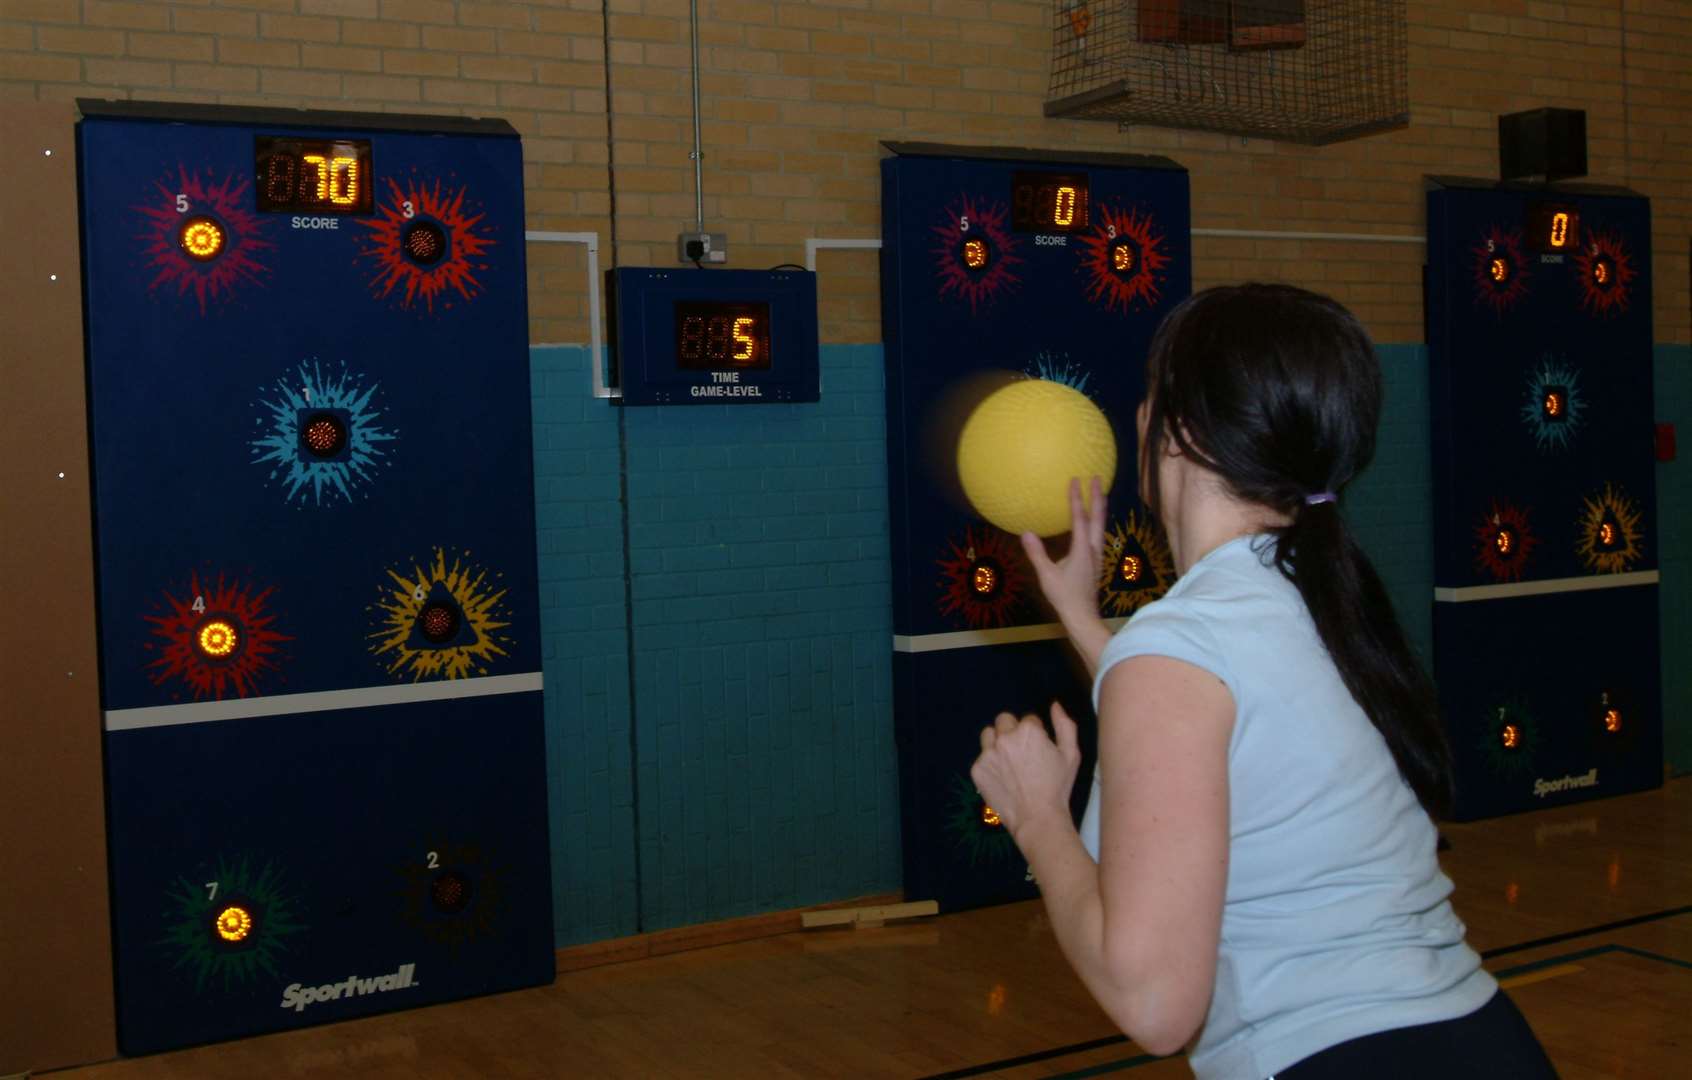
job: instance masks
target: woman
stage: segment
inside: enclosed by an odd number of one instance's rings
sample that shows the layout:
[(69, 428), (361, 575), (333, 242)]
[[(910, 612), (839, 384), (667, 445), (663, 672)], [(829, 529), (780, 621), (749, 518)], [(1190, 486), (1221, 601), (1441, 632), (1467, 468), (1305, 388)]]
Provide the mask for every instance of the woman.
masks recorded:
[(1524, 1020), (1482, 967), (1447, 899), (1452, 885), (1437, 866), (1434, 815), (1449, 799), (1449, 761), (1432, 688), (1395, 620), (1382, 584), (1340, 517), (1335, 497), (1372, 457), (1382, 386), (1372, 344), (1356, 319), (1332, 300), (1293, 287), (1247, 285), (1206, 290), (1182, 304), (1162, 323), (1148, 354), (1147, 400), (1138, 411), (1142, 498), (1164, 524), (1180, 578), (1112, 638), (1096, 607), (1106, 510), (1097, 477), (1085, 506), (1078, 480), (1070, 486), (1074, 531), (1069, 553), (1054, 563), (1036, 536), (1022, 537), (1044, 591), (1094, 675), (1100, 764), (1079, 832), (1067, 804), (1080, 759), (1074, 722), (1053, 704), (1054, 742), (1038, 718), (1002, 715), (983, 734), (972, 778), (1009, 828), (1039, 882), (1060, 946), (1093, 995), (1122, 1030), (1153, 1053), (1171, 1054), (1198, 1036), (1189, 1059), (1197, 1077), (1299, 1080), (1315, 1077), (1539, 1077), (1556, 1075)]

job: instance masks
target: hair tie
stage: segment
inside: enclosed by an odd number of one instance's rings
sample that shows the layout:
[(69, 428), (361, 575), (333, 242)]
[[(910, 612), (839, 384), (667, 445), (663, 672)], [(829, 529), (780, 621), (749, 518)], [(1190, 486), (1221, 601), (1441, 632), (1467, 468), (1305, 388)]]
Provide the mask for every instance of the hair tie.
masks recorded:
[(1335, 503), (1337, 499), (1336, 493), (1329, 491), (1325, 491), (1305, 496), (1304, 502), (1308, 506), (1313, 506), (1326, 503)]

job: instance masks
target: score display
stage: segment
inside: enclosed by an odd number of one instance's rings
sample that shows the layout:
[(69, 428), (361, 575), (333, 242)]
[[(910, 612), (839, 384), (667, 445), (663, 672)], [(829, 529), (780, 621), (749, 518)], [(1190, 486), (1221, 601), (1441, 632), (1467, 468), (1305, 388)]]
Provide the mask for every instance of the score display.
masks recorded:
[(261, 212), (308, 212), (318, 214), (369, 214), (373, 212), (372, 156), (370, 139), (307, 140), (255, 135), (255, 166), (257, 209)]
[(1086, 173), (1059, 173), (1019, 170), (1012, 173), (1012, 230), (1018, 232), (1078, 232), (1089, 226), (1089, 181)]
[(1579, 248), (1580, 228), (1580, 217), (1578, 208), (1572, 205), (1541, 203), (1530, 205), (1527, 210), (1524, 232), (1531, 249), (1544, 253), (1576, 252)]
[(677, 367), (684, 370), (768, 370), (772, 364), (769, 325), (769, 304), (765, 302), (721, 302), (677, 301), (674, 307)]

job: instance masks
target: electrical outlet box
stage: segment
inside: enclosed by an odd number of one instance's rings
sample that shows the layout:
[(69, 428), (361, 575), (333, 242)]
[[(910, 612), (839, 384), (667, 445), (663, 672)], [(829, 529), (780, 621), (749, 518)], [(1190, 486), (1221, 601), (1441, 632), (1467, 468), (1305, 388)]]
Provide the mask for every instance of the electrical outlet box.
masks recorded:
[(678, 262), (685, 264), (722, 264), (727, 262), (727, 248), (726, 233), (715, 233), (685, 232), (678, 235)]

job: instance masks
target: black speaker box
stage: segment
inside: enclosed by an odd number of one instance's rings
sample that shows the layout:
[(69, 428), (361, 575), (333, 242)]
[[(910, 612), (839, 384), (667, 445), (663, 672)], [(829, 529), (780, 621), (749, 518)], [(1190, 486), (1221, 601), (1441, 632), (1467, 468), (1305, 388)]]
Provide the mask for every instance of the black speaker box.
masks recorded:
[(1585, 176), (1587, 172), (1586, 115), (1584, 110), (1544, 108), (1499, 116), (1500, 179), (1539, 179), (1547, 181)]

